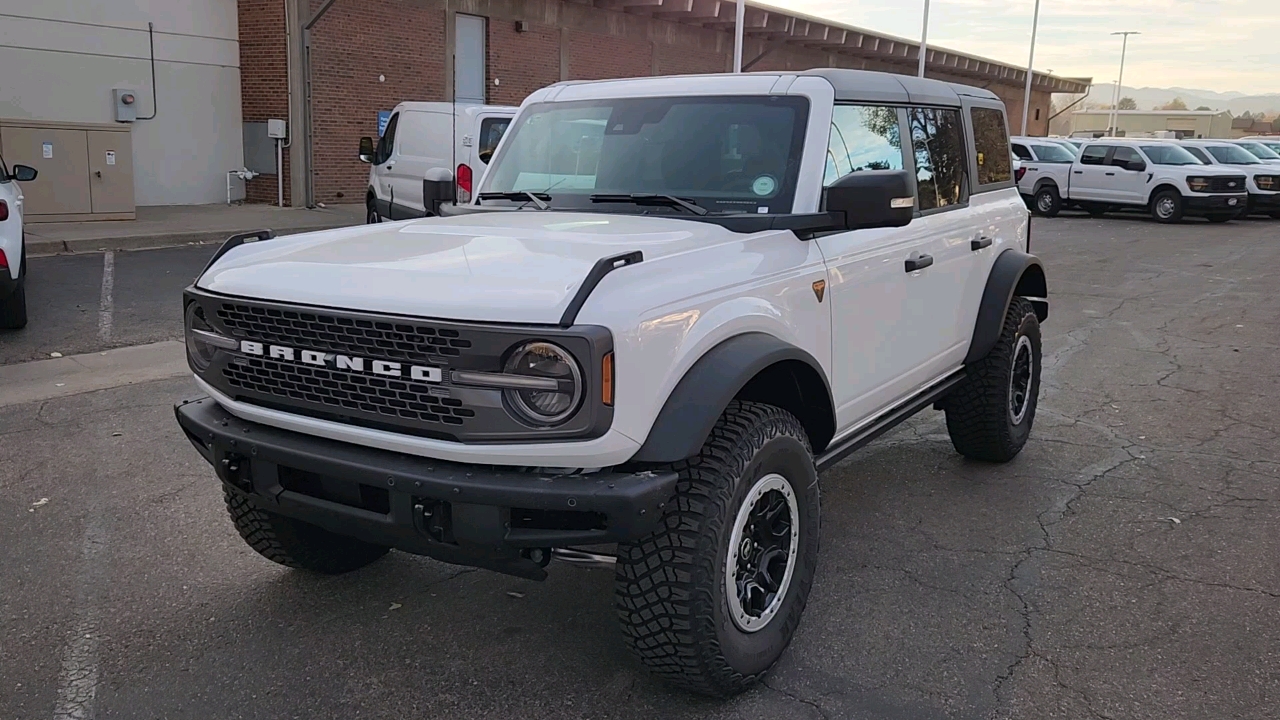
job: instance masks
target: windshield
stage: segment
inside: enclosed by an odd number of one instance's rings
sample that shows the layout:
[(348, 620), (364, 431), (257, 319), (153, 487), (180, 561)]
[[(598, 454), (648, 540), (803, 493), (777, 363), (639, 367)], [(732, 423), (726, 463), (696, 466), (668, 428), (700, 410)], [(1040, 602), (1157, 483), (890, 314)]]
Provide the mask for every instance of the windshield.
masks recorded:
[[(554, 208), (600, 208), (590, 200), (592, 195), (645, 193), (676, 196), (694, 202), (712, 212), (790, 213), (802, 152), (808, 112), (808, 99), (788, 96), (735, 97), (624, 98), (537, 104), (521, 112), (486, 178), (482, 193), (528, 191), (549, 193), (548, 205)], [(610, 204), (612, 209), (634, 212), (682, 213), (679, 208)]]
[(1253, 165), (1262, 164), (1260, 160), (1245, 149), (1241, 147), (1224, 145), (1225, 146), (1210, 146), (1205, 148), (1210, 155), (1220, 163), (1235, 165)]
[(1178, 166), (1187, 165), (1202, 165), (1203, 163), (1183, 148), (1175, 145), (1149, 145), (1140, 147), (1153, 164)]
[(1280, 155), (1261, 143), (1253, 142), (1242, 142), (1238, 144), (1260, 159), (1280, 159)]
[(1039, 161), (1050, 163), (1073, 163), (1076, 155), (1064, 147), (1055, 143), (1056, 144), (1033, 145), (1032, 148)]

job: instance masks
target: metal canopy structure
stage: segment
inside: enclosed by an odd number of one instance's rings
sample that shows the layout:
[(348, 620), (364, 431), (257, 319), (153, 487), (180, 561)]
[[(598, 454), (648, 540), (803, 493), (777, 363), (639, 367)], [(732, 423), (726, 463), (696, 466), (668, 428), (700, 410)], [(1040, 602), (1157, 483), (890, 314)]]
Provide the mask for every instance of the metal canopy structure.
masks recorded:
[[(747, 38), (764, 41), (768, 46), (752, 60), (744, 56), (742, 69), (746, 70), (774, 50), (791, 44), (856, 60), (873, 61), (901, 65), (904, 74), (914, 74), (920, 55), (920, 43), (756, 3), (747, 2), (742, 30)], [(736, 0), (594, 0), (595, 7), (634, 14), (649, 15), (658, 19), (732, 32), (736, 21)], [(988, 59), (930, 46), (926, 50), (926, 75), (931, 72), (970, 79), (979, 84), (1001, 83), (1023, 88), (1027, 75), (1026, 68), (1001, 63)], [(1088, 92), (1092, 80), (1081, 78), (1064, 78), (1038, 72), (1033, 74), (1032, 89), (1056, 93), (1082, 94)]]

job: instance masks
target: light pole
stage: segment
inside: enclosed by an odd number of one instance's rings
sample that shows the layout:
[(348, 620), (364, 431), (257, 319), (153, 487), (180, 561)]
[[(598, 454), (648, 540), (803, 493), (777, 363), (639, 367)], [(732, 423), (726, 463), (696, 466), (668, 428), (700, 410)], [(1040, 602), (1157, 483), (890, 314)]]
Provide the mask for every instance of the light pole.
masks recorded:
[(1118, 35), (1122, 36), (1122, 51), (1119, 74), (1113, 94), (1111, 130), (1114, 137), (1118, 131), (1118, 104), (1120, 97), (1124, 66), (1127, 49), (1127, 42), (1128, 36), (1133, 35), (1142, 34), (1137, 31), (1121, 31), (1111, 33), (1112, 36)]
[(925, 62), (927, 46), (927, 34), (930, 4), (930, 0), (924, 0), (924, 4), (922, 30), (918, 64), (918, 77), (923, 78), (925, 73)]
[(1033, 69), (1035, 46), (1038, 24), (1038, 18), (1040, 6), (1040, 0), (1036, 0), (1034, 12), (1029, 59), (1027, 69), (1024, 96), (1024, 104), (1021, 123), (1021, 136), (1027, 136), (1028, 117), (1030, 110), (1031, 91), (1034, 73)]
[(745, 4), (745, 0), (737, 0), (736, 7), (735, 34), (735, 39), (733, 63), (733, 73), (742, 73), (743, 38), (744, 28)]

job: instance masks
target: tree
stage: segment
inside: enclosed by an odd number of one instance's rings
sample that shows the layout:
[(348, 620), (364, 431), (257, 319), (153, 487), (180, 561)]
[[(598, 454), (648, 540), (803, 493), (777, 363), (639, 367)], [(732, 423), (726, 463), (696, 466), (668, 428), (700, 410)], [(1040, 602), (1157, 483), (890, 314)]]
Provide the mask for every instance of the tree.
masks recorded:
[(1138, 108), (1136, 101), (1130, 97), (1124, 97), (1119, 100), (1117, 107), (1118, 110), (1137, 110)]
[(1175, 97), (1174, 99), (1159, 108), (1160, 110), (1173, 111), (1184, 111), (1188, 109), (1188, 107), (1184, 101), (1179, 97)]
[(1244, 119), (1251, 119), (1252, 117), (1250, 111), (1246, 110), (1239, 117), (1239, 118)]
[(1212, 108), (1202, 105), (1195, 108), (1196, 111), (1210, 111), (1213, 109)]

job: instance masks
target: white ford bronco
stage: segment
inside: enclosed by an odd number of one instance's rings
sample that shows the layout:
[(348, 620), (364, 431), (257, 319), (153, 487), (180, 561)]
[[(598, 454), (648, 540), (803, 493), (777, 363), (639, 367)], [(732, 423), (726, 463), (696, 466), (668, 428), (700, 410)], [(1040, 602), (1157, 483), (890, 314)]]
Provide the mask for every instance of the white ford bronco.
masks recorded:
[[(444, 216), (274, 238), (269, 231), (230, 239), (184, 295), (188, 355), (203, 396), (175, 407), (180, 426), (221, 480), (231, 520), (252, 549), (283, 565), (323, 573), (355, 571), (394, 549), (539, 580), (552, 557), (614, 566), (616, 607), (626, 642), (651, 670), (693, 691), (725, 696), (745, 689), (776, 662), (798, 626), (819, 561), (819, 473), (923, 408), (941, 408), (955, 448), (969, 458), (1010, 461), (1026, 443), (1036, 413), (1047, 290), (1043, 267), (1028, 251), (1030, 219), (1013, 181), (1004, 105), (988, 91), (916, 78), (848, 70), (806, 72), (673, 77), (558, 84), (535, 92), (523, 103), (469, 204), (442, 207)], [(428, 201), (452, 191), (452, 181), (425, 181)]]

